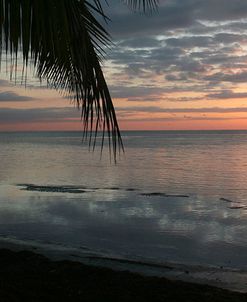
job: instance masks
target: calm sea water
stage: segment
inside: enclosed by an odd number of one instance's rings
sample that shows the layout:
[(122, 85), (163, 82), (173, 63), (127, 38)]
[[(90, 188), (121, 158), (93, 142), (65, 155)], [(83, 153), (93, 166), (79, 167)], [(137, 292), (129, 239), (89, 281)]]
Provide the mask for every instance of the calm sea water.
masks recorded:
[[(155, 132), (123, 132), (125, 152), (114, 166), (110, 161), (106, 147), (101, 159), (99, 152), (88, 152), (88, 148), (81, 143), (81, 133), (74, 132), (12, 133), (0, 133), (0, 238), (6, 238), (72, 247), (91, 252), (127, 257), (192, 264), (217, 265), (247, 269), (247, 131), (177, 132), (157, 131)], [(28, 188), (28, 184), (35, 185)]]

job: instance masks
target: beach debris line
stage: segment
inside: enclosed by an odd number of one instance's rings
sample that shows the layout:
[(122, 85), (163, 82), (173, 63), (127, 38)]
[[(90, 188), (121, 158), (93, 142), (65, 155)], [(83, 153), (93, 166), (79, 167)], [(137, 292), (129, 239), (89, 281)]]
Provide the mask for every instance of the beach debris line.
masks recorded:
[(124, 258), (118, 258), (103, 256), (99, 256), (95, 255), (97, 256), (87, 256), (86, 259), (97, 260), (103, 260), (105, 264), (106, 263), (108, 262), (126, 264), (136, 266), (148, 267), (165, 269), (166, 270), (175, 270), (176, 268), (177, 267), (173, 266), (163, 263), (150, 262), (146, 262), (141, 260), (130, 259)]

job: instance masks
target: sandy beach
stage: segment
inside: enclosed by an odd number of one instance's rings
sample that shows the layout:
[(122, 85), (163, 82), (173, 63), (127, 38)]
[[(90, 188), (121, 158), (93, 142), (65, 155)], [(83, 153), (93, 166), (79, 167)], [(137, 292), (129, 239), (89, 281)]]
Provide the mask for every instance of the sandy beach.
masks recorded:
[(202, 285), (177, 281), (172, 281), (165, 278), (149, 277), (125, 271), (114, 271), (110, 269), (85, 265), (81, 263), (73, 261), (53, 261), (42, 255), (28, 251), (13, 251), (6, 249), (0, 249), (0, 266), (1, 276), (0, 289), (1, 301), (5, 302), (20, 301), (175, 301), (237, 301), (235, 302), (247, 301), (247, 294), (239, 293), (221, 289), (206, 285)]

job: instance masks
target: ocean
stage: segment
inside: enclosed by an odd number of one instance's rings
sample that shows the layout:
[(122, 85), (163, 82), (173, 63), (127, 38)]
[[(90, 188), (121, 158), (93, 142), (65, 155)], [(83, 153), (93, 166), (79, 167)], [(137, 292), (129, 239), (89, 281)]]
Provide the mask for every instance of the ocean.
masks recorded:
[(30, 132), (0, 133), (0, 239), (25, 243), (71, 248), (87, 255), (128, 259), (137, 259), (142, 261), (179, 263), (196, 265), (226, 267), (236, 269), (247, 269), (247, 131), (122, 131), (125, 150), (115, 164), (110, 160), (107, 145), (101, 157), (99, 146), (94, 152), (89, 151), (87, 144), (82, 144), (82, 132)]

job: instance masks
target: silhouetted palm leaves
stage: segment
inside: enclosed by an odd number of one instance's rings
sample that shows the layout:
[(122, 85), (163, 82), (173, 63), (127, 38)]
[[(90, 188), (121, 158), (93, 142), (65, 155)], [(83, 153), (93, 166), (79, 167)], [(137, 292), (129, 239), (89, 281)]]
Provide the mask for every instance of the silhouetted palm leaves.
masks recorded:
[[(49, 86), (69, 94), (74, 98), (78, 106), (82, 108), (81, 116), (84, 123), (85, 133), (90, 132), (90, 141), (94, 129), (96, 136), (98, 129), (106, 130), (115, 155), (117, 147), (122, 146), (122, 142), (116, 117), (110, 94), (99, 62), (104, 54), (104, 48), (110, 44), (110, 37), (94, 15), (99, 15), (106, 19), (100, 0), (0, 0), (0, 23), (1, 27), (0, 36), (1, 59), (4, 51), (11, 56), (11, 65), (17, 66), (17, 56), (20, 51), (23, 57), (23, 75), (29, 63), (33, 64), (38, 78), (47, 80)], [(157, 0), (127, 0), (123, 1), (132, 8), (145, 10), (156, 8)]]

